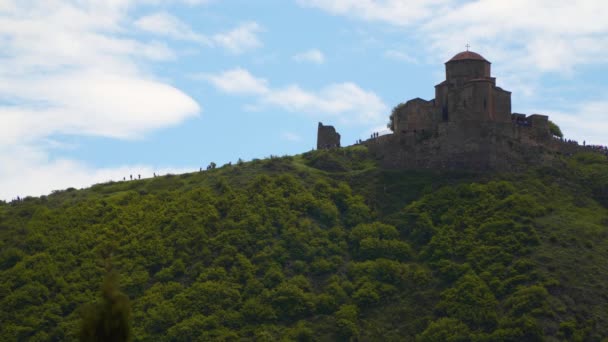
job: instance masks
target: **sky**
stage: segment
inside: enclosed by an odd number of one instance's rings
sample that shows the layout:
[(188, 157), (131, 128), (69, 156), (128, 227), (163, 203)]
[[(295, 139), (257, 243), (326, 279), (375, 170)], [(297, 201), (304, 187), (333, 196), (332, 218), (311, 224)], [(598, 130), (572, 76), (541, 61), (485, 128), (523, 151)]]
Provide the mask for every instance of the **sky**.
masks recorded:
[(470, 48), (492, 62), (492, 72), (501, 88), (511, 91), (513, 112), (546, 114), (562, 128), (566, 138), (608, 146), (608, 3), (604, 0), (509, 0), (258, 0), (0, 0), (0, 199), (41, 195), (70, 187), (80, 188), (137, 174), (147, 178), (155, 174), (192, 172), (208, 165), (302, 153), (315, 147), (317, 122), (334, 125), (342, 136), (342, 145), (349, 145), (385, 128), (392, 107), (413, 98), (433, 99), (434, 85), (444, 80), (444, 63), (470, 43)]

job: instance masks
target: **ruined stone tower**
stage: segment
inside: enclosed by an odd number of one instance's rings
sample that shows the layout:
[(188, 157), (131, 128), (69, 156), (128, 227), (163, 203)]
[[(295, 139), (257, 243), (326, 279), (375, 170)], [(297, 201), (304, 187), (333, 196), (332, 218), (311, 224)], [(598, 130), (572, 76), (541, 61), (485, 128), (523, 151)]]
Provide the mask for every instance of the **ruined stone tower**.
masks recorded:
[(317, 144), (317, 149), (323, 149), (336, 148), (340, 147), (340, 134), (338, 134), (333, 126), (325, 126), (320, 122), (318, 123)]

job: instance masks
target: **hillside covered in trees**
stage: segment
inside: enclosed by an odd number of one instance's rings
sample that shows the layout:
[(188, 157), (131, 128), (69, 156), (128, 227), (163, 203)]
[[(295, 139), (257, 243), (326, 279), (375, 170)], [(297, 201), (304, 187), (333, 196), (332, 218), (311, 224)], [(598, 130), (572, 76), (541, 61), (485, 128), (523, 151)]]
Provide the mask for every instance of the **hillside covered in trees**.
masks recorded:
[(69, 189), (46, 196), (0, 204), (0, 341), (77, 341), (90, 305), (101, 302), (101, 289), (109, 269), (117, 276), (121, 294), (114, 288), (111, 296), (130, 303), (131, 338), (136, 341), (416, 341), (601, 341), (608, 336), (608, 163), (602, 155), (582, 154), (565, 159), (560, 168), (536, 168), (517, 174), (442, 173), (381, 170), (362, 145), (331, 151), (315, 151), (292, 157), (272, 158), (225, 166), (204, 172), (160, 177), (136, 181), (100, 184), (84, 190)]

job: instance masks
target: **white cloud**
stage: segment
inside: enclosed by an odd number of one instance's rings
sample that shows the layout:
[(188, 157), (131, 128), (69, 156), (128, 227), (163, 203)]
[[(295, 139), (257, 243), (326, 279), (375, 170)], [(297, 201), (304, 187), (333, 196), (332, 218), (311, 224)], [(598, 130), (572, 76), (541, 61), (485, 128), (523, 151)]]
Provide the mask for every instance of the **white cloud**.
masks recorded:
[(0, 171), (0, 199), (9, 200), (18, 197), (48, 195), (51, 191), (65, 189), (70, 187), (79, 188), (90, 186), (94, 184), (112, 181), (121, 181), (125, 176), (127, 180), (131, 174), (136, 179), (140, 174), (142, 178), (152, 177), (154, 173), (158, 175), (172, 174), (197, 171), (193, 168), (156, 168), (144, 165), (132, 165), (108, 168), (94, 168), (76, 160), (64, 159), (49, 160), (45, 152), (35, 148), (23, 147), (11, 149), (11, 153), (18, 153), (18, 159), (7, 152), (4, 148), (0, 147)]
[[(150, 131), (178, 123), (197, 113), (200, 109), (196, 102), (174, 87), (148, 79), (89, 71), (80, 71), (49, 77), (21, 80), (13, 80), (6, 90), (13, 96), (26, 99), (28, 103), (22, 103), (18, 106), (0, 106), (0, 116), (8, 119), (0, 129), (0, 143), (9, 143), (31, 141), (57, 133), (77, 135), (93, 135), (117, 138), (133, 138)], [(40, 108), (40, 103), (45, 104), (44, 108)]]
[(139, 18), (134, 24), (138, 29), (156, 34), (158, 35), (170, 37), (174, 39), (192, 41), (208, 45), (211, 44), (210, 40), (206, 37), (193, 31), (189, 26), (177, 18), (165, 12), (160, 12), (152, 14)]
[[(540, 0), (536, 1), (518, 0), (490, 0), (460, 1), (456, 0), (414, 1), (386, 0), (382, 1), (362, 0), (297, 0), (302, 6), (317, 8), (334, 15), (341, 15), (360, 20), (380, 22), (388, 24), (423, 43), (428, 55), (431, 63), (444, 62), (453, 55), (463, 50), (466, 43), (470, 43), (473, 51), (480, 52), (493, 63), (494, 74), (498, 77), (500, 85), (520, 96), (532, 99), (543, 93), (541, 87), (552, 88), (551, 84), (543, 83), (545, 74), (558, 74), (569, 77), (576, 73), (577, 67), (589, 65), (606, 65), (608, 58), (608, 3), (604, 0), (571, 1), (567, 0)], [(607, 144), (605, 118), (608, 109), (603, 102), (580, 104), (582, 110), (574, 110), (570, 115), (547, 112), (555, 122), (563, 125), (564, 132), (581, 141), (587, 136), (587, 141)], [(402, 53), (388, 51), (384, 56), (399, 59)], [(410, 56), (402, 55), (406, 61)]]
[(291, 112), (300, 112), (312, 114), (316, 116), (334, 116), (345, 122), (371, 123), (377, 120), (384, 115), (387, 107), (383, 102), (375, 93), (363, 90), (355, 83), (343, 83), (331, 84), (316, 92), (305, 91), (297, 85), (292, 85), (279, 89), (273, 91), (260, 100), (265, 103), (277, 106)]
[[(0, 98), (11, 100), (12, 105), (0, 104), (0, 112), (5, 119), (0, 129), (0, 139), (7, 143), (7, 137), (14, 137), (13, 142), (32, 141), (58, 132), (72, 134), (89, 134), (113, 137), (133, 137), (154, 129), (177, 123), (200, 112), (198, 104), (183, 92), (144, 73), (138, 67), (139, 60), (170, 58), (170, 51), (159, 43), (146, 43), (119, 36), (122, 29), (121, 23), (128, 14), (121, 10), (112, 11), (94, 2), (88, 6), (78, 6), (67, 3), (48, 8), (44, 5), (36, 6), (23, 6), (14, 2), (15, 12), (0, 17), (0, 36), (7, 37), (0, 63), (4, 66), (0, 71)], [(99, 10), (100, 16), (94, 14)]]
[(262, 29), (260, 25), (255, 22), (246, 22), (231, 30), (223, 33), (216, 34), (212, 36), (212, 41), (216, 44), (235, 54), (239, 54), (245, 51), (260, 47), (262, 44), (257, 35)]
[(181, 1), (189, 5), (198, 5), (210, 3), (210, 2), (214, 0), (183, 0)]
[(299, 85), (294, 84), (279, 88), (268, 87), (268, 82), (264, 79), (254, 77), (248, 71), (241, 68), (237, 68), (212, 75), (207, 74), (201, 77), (223, 92), (234, 94), (257, 95), (257, 103), (248, 107), (258, 110), (264, 106), (274, 106), (290, 112), (308, 113), (317, 117), (335, 117), (344, 122), (368, 123), (380, 121), (386, 113), (387, 107), (381, 99), (373, 92), (364, 90), (357, 85), (349, 82), (330, 84), (315, 92), (302, 89)]
[(575, 65), (608, 62), (608, 21), (604, 19), (608, 13), (608, 2), (601, 0), (572, 1), (568, 0), (541, 0), (537, 1), (517, 0), (508, 1), (498, 0), (470, 1), (463, 2), (455, 0), (413, 1), (389, 0), (380, 1), (366, 0), (298, 0), (299, 5), (321, 9), (335, 15), (342, 15), (362, 20), (383, 22), (410, 31), (429, 47), (429, 51), (442, 60), (462, 50), (467, 42), (473, 44), (473, 49), (490, 57), (509, 71), (550, 72), (570, 72)]
[(604, 63), (608, 61), (608, 23), (604, 18), (608, 10), (608, 4), (604, 1), (586, 1), (582, 2), (541, 0), (532, 2), (521, 0), (508, 1), (490, 0), (481, 2), (473, 2), (455, 6), (449, 11), (433, 17), (422, 26), (421, 32), (429, 37), (434, 51), (445, 53), (461, 50), (461, 39), (465, 38), (481, 51), (488, 51), (495, 61), (515, 70), (528, 70), (532, 72), (570, 72), (575, 65), (594, 63)]
[(52, 134), (91, 135), (127, 139), (139, 137), (150, 131), (177, 124), (200, 113), (200, 107), (191, 97), (174, 87), (143, 71), (140, 65), (148, 62), (174, 58), (174, 54), (165, 44), (154, 41), (141, 41), (128, 34), (129, 10), (138, 3), (148, 0), (15, 1), (3, 0), (0, 9), (0, 38), (3, 48), (0, 58), (0, 171), (1, 197), (16, 192), (20, 195), (38, 194), (65, 186), (72, 180), (76, 184), (98, 181), (105, 171), (98, 171), (79, 162), (60, 159), (49, 159), (46, 142)]
[(608, 146), (608, 123), (606, 120), (606, 113), (608, 113), (608, 101), (591, 101), (583, 103), (575, 110), (571, 113), (543, 111), (541, 110), (537, 112), (544, 113), (550, 116), (550, 119), (559, 125), (566, 139), (570, 139), (577, 140), (581, 145), (585, 140), (589, 144)]
[(255, 22), (249, 22), (243, 23), (228, 31), (208, 36), (193, 31), (191, 27), (174, 16), (165, 12), (157, 12), (140, 18), (134, 23), (135, 27), (143, 31), (178, 40), (190, 41), (205, 45), (214, 47), (218, 46), (232, 53), (237, 54), (263, 46), (257, 35), (262, 29), (260, 25)]
[(365, 20), (385, 22), (393, 25), (402, 26), (408, 26), (432, 15), (444, 5), (451, 1), (443, 0), (411, 0), (407, 1), (399, 0), (385, 0), (381, 1), (373, 0), (335, 0), (331, 1), (321, 0), (297, 0), (299, 4), (306, 7), (311, 7), (320, 9), (336, 15), (346, 15)]
[(232, 94), (255, 94), (259, 95), (268, 93), (269, 92), (267, 79), (257, 78), (250, 74), (247, 70), (240, 68), (236, 68), (234, 69), (225, 71), (218, 74), (204, 74), (195, 76), (195, 78), (207, 80), (211, 83), (218, 89), (224, 92)]
[(297, 54), (293, 56), (293, 59), (297, 62), (307, 62), (317, 64), (323, 64), (325, 61), (325, 57), (323, 53), (319, 50), (317, 49), (311, 49)]

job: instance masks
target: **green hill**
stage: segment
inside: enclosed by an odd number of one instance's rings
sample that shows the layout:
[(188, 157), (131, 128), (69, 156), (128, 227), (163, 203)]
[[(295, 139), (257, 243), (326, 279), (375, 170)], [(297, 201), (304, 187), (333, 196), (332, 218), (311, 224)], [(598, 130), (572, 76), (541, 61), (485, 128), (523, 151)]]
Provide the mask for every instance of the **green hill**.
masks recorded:
[(224, 166), (210, 171), (135, 181), (102, 184), (83, 190), (70, 189), (47, 196), (0, 204), (0, 341), (68, 341), (78, 339), (82, 318), (100, 298), (101, 283), (110, 268), (119, 276), (120, 290), (130, 298), (132, 339), (150, 341), (291, 341), (411, 341), (601, 341), (608, 336), (608, 161), (601, 155), (581, 154), (564, 160), (561, 168), (535, 168), (519, 174), (490, 174), (393, 171), (378, 168), (363, 146), (330, 151), (316, 151), (293, 157), (272, 158)]

